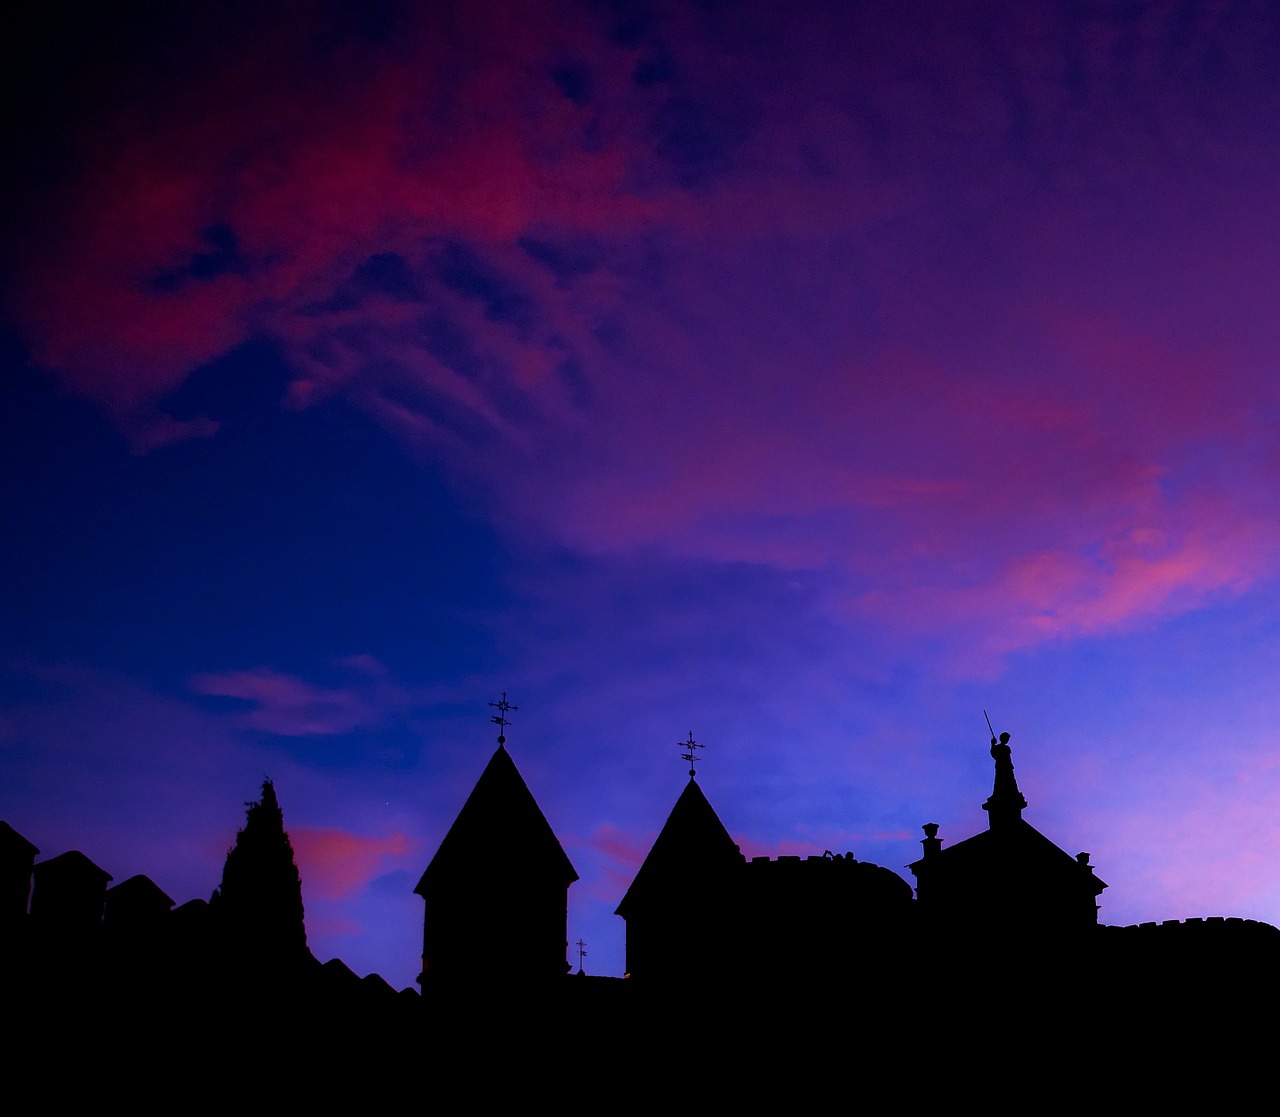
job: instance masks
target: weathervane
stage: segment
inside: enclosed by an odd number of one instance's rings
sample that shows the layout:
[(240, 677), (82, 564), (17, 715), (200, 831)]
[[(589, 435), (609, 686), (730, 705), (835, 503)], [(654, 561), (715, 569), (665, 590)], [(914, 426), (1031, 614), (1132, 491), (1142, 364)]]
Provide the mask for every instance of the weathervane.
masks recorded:
[(577, 942), (579, 962), (579, 973), (584, 971), (583, 960), (587, 955), (588, 953), (585, 948), (586, 944), (584, 940), (580, 938)]
[(511, 722), (506, 716), (507, 712), (516, 710), (520, 708), (508, 702), (505, 690), (500, 700), (496, 702), (488, 702), (489, 706), (499, 711), (498, 715), (491, 715), (491, 722), (499, 727), (498, 745), (504, 745), (506, 740), (505, 735), (505, 729)]
[(695, 741), (691, 729), (686, 741), (677, 742), (685, 751), (681, 753), (682, 759), (686, 760), (690, 765), (689, 774), (691, 779), (696, 773), (694, 765), (695, 759), (695, 750), (703, 748), (704, 745)]

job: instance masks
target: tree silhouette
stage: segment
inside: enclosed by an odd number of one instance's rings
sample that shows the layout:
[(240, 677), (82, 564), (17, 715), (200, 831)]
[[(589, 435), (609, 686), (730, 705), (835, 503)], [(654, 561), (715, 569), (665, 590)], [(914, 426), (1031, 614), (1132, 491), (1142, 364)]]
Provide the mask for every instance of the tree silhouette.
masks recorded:
[(263, 781), (261, 800), (247, 803), (246, 825), (238, 831), (234, 847), (227, 854), (221, 885), (211, 900), (229, 952), (240, 964), (275, 966), (296, 964), (308, 957), (300, 877), (272, 781)]

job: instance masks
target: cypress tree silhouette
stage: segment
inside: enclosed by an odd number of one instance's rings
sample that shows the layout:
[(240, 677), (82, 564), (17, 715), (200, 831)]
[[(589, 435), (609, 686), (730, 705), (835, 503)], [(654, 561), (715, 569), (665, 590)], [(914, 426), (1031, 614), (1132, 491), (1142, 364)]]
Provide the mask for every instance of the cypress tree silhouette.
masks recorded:
[(310, 959), (306, 941), (301, 884), (291, 843), (283, 824), (283, 816), (271, 780), (263, 780), (261, 800), (246, 803), (248, 817), (226, 859), (220, 887), (211, 900), (228, 952), (235, 964), (250, 966), (292, 967)]

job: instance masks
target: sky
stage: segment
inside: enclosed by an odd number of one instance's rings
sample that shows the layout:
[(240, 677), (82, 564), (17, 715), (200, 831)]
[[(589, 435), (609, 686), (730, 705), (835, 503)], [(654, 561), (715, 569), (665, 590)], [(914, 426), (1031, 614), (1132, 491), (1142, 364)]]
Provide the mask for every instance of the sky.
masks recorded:
[(1280, 12), (1250, 3), (568, 2), (231, 1), (213, 6), (53, 1), (20, 17), (6, 44), (0, 370), (0, 815), (49, 856), (79, 848), (119, 880), (145, 872), (179, 903), (211, 894), (248, 801), (272, 778), (298, 858), (312, 951), (407, 987), (419, 972), (422, 908), (412, 889), (496, 746), (489, 702), (510, 696), (509, 750), (582, 878), (570, 890), (568, 938), (586, 941), (588, 973), (623, 973), (625, 925), (612, 912), (688, 777), (678, 741), (701, 741), (698, 782), (747, 855), (845, 852), (908, 874), (927, 821), (950, 843), (983, 829), (992, 771), (984, 709), (1010, 740), (1030, 822), (1069, 852), (1090, 852), (1107, 924), (1231, 914), (1280, 923), (1280, 379)]

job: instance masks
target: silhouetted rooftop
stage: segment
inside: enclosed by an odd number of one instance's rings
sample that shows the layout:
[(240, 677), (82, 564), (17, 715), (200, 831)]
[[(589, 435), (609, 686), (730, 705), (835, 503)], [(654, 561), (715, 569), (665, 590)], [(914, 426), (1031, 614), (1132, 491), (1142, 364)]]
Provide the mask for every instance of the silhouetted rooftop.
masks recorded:
[(499, 745), (414, 890), (422, 896), (432, 882), (459, 872), (473, 872), (477, 861), (489, 858), (508, 860), (518, 859), (530, 871), (553, 875), (567, 885), (578, 879), (578, 875), (506, 749)]
[(690, 779), (675, 804), (668, 818), (615, 912), (625, 918), (636, 902), (644, 899), (658, 881), (695, 873), (705, 868), (743, 861), (743, 856), (695, 780)]

